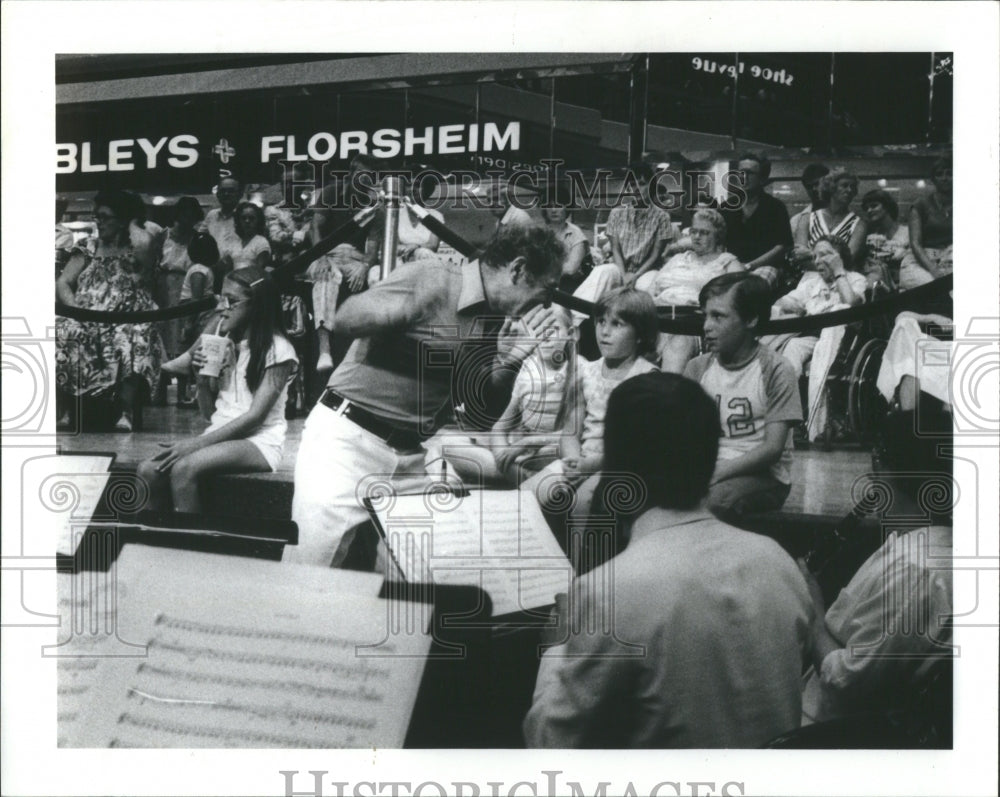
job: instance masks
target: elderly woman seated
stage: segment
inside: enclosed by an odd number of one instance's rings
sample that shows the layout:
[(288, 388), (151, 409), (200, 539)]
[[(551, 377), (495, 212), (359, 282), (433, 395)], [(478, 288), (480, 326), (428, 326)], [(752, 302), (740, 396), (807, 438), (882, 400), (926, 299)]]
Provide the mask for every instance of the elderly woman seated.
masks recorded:
[[(817, 315), (863, 303), (866, 283), (864, 275), (847, 269), (852, 260), (846, 241), (832, 236), (823, 236), (817, 240), (811, 250), (816, 270), (806, 272), (795, 289), (779, 299), (773, 306), (772, 317)], [(815, 440), (825, 431), (827, 418), (825, 380), (847, 328), (843, 325), (822, 328), (818, 337), (808, 334), (784, 334), (763, 336), (760, 341), (782, 353), (792, 366), (797, 376), (801, 377), (806, 361), (812, 360), (809, 377), (809, 410), (807, 429), (809, 440)]]
[[(712, 279), (725, 273), (746, 270), (734, 255), (725, 251), (726, 226), (722, 213), (713, 209), (700, 209), (695, 211), (689, 233), (691, 248), (673, 256), (660, 270), (643, 275), (637, 282), (636, 288), (650, 293), (658, 306), (697, 306), (700, 289)], [(660, 359), (661, 370), (682, 374), (685, 365), (697, 352), (699, 338), (693, 336), (660, 333), (657, 348)]]

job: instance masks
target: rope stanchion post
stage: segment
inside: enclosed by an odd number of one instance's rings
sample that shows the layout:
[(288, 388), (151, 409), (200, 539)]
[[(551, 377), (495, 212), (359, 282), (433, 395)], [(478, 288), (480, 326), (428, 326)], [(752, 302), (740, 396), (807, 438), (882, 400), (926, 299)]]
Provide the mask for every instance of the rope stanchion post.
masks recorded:
[(398, 225), (400, 209), (400, 179), (397, 175), (384, 178), (383, 187), (383, 202), (385, 210), (384, 230), (381, 257), (381, 279), (386, 279), (395, 268), (398, 238)]

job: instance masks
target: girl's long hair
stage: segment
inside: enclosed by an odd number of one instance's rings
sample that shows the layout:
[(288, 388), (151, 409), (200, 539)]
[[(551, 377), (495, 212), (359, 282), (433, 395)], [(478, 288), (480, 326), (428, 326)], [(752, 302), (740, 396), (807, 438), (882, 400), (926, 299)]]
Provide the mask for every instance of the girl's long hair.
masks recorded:
[(249, 317), (245, 334), (249, 344), (250, 358), (246, 374), (247, 385), (251, 392), (255, 392), (263, 380), (266, 369), (267, 356), (274, 344), (275, 335), (285, 336), (282, 319), (281, 296), (269, 274), (259, 267), (250, 267), (230, 272), (225, 278), (243, 287), (249, 295), (250, 301)]

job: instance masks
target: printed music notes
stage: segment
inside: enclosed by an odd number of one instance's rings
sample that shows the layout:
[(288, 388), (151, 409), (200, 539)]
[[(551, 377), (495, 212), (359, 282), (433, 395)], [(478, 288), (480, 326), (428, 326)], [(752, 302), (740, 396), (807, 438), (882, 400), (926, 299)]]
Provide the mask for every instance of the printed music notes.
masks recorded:
[(100, 655), (106, 641), (93, 643), (97, 667), (83, 657), (60, 661), (60, 743), (64, 746), (99, 747), (402, 747), (430, 643), (425, 627), (390, 634), (388, 602), (374, 597), (382, 582), (381, 576), (128, 545), (117, 562), (118, 599), (113, 636), (134, 646), (130, 655)]
[(408, 496), (395, 496), (370, 504), (372, 515), (406, 581), (481, 586), (492, 598), (494, 616), (502, 616), (553, 604), (557, 593), (568, 591), (573, 575), (570, 564), (551, 532), (531, 491), (475, 491), (463, 496), (442, 491)]

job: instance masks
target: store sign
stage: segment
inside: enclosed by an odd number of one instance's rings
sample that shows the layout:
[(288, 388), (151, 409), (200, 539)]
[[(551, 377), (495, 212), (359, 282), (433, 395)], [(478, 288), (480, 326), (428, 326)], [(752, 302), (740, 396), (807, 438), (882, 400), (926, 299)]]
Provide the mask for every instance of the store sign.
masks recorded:
[(154, 141), (146, 138), (112, 140), (104, 144), (87, 141), (79, 143), (62, 143), (56, 145), (56, 174), (115, 172), (128, 172), (137, 170), (154, 170), (163, 165), (178, 169), (189, 168), (197, 163), (199, 155), (198, 148), (199, 140), (197, 136), (186, 134), (169, 137), (164, 136)]
[(766, 82), (791, 87), (795, 80), (795, 75), (783, 68), (777, 69), (770, 66), (765, 66), (740, 60), (737, 64), (720, 61), (714, 58), (697, 56), (691, 58), (691, 66), (694, 71), (720, 75), (724, 77), (733, 78), (746, 75)]
[(521, 147), (521, 127), (519, 122), (510, 122), (502, 127), (496, 123), (474, 124), (456, 124), (415, 128), (342, 131), (338, 133), (322, 131), (307, 137), (294, 134), (262, 135), (253, 150), (242, 152), (224, 136), (214, 144), (203, 143), (198, 135), (186, 133), (171, 136), (119, 138), (104, 142), (97, 141), (65, 142), (56, 144), (55, 171), (57, 175), (85, 173), (152, 171), (160, 169), (187, 169), (196, 165), (202, 155), (210, 155), (225, 165), (243, 158), (256, 158), (259, 164), (268, 164), (278, 161), (315, 161), (346, 160), (359, 153), (385, 159), (406, 157), (518, 151)]
[(356, 154), (367, 154), (376, 158), (387, 158), (459, 154), (500, 151), (516, 151), (520, 149), (520, 122), (509, 122), (502, 131), (496, 123), (476, 124), (457, 124), (432, 127), (396, 129), (383, 128), (370, 133), (363, 130), (343, 131), (338, 134), (318, 131), (307, 139), (293, 135), (269, 135), (261, 138), (260, 163), (268, 163), (275, 160), (303, 161), (308, 160), (323, 162), (334, 158), (347, 159)]

